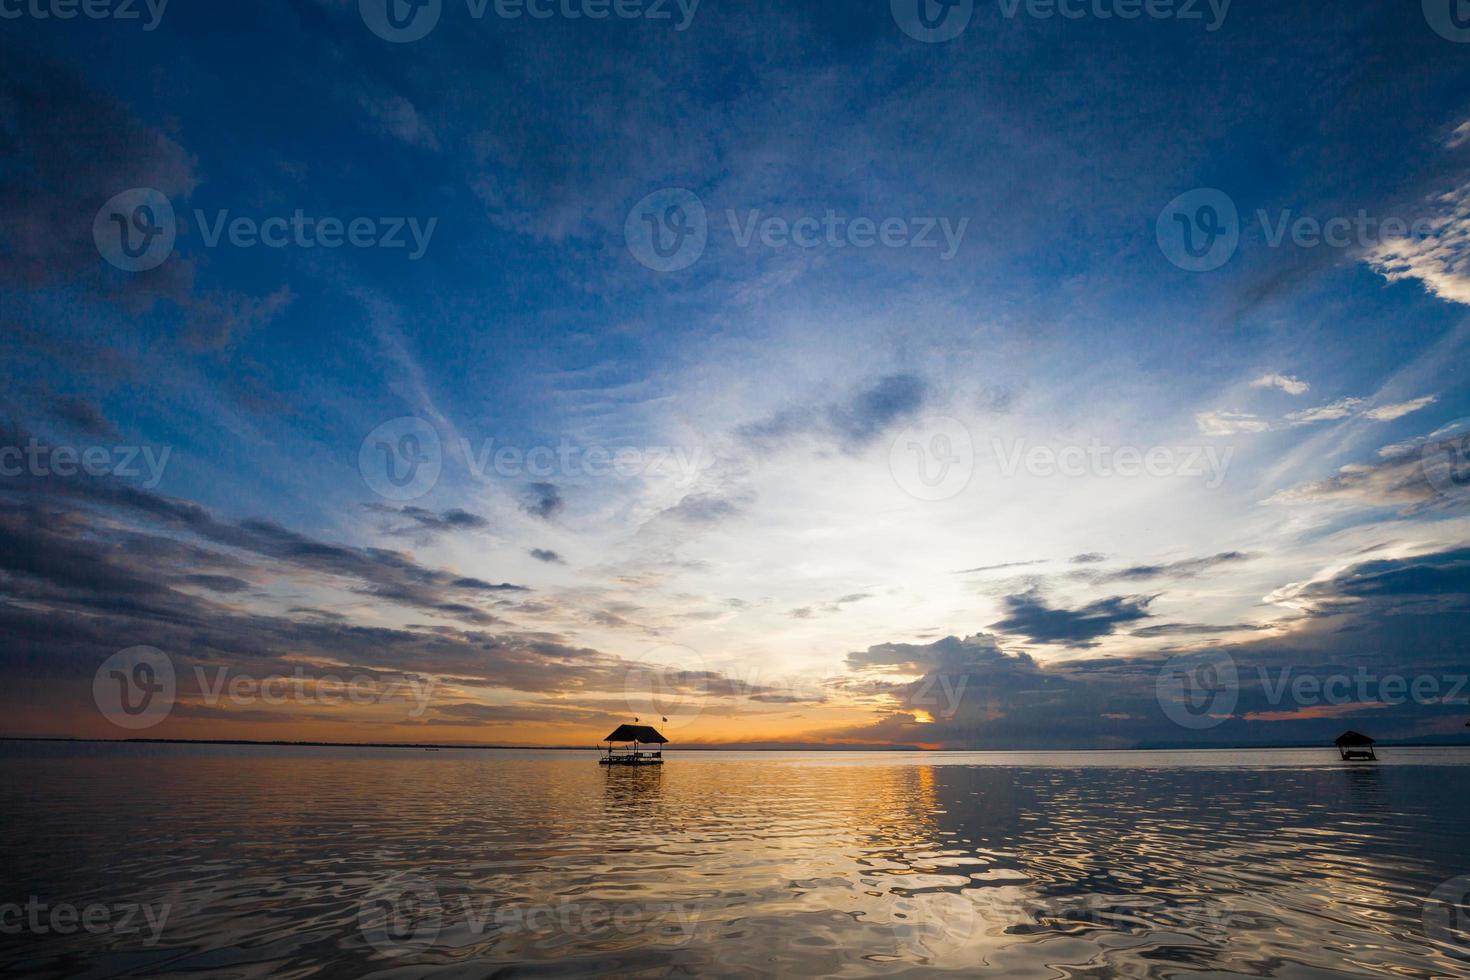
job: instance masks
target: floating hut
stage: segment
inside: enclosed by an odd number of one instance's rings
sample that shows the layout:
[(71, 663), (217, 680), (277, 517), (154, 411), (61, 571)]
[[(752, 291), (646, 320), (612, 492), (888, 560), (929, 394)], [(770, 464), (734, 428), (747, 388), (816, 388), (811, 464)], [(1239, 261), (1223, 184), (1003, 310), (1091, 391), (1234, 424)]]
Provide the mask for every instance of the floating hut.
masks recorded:
[(1347, 761), (1363, 760), (1368, 761), (1376, 761), (1376, 755), (1374, 751), (1375, 740), (1358, 732), (1349, 730), (1336, 738), (1335, 743), (1339, 749), (1342, 760)]
[[(603, 740), (607, 743), (603, 748), (604, 754), (599, 760), (600, 765), (659, 765), (663, 763), (661, 747), (669, 741), (652, 726), (622, 724)], [(653, 746), (653, 750), (646, 750), (644, 746)]]

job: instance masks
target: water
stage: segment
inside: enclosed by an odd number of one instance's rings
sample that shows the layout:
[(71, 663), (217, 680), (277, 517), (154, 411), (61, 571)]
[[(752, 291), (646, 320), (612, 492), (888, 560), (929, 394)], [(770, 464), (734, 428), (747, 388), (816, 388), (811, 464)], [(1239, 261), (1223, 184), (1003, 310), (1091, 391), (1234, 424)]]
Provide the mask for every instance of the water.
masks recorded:
[[(1389, 749), (1379, 765), (1342, 765), (1331, 750), (1115, 754), (671, 753), (664, 768), (597, 767), (592, 753), (12, 744), (0, 745), (0, 796), (9, 824), (0, 845), (1, 911), (0, 973), (39, 976), (391, 977), (820, 975), (887, 976), (990, 972), (1013, 977), (1347, 976), (1470, 976), (1470, 909), (1428, 898), (1445, 881), (1470, 872), (1470, 751)], [(1440, 891), (1462, 905), (1470, 878)]]

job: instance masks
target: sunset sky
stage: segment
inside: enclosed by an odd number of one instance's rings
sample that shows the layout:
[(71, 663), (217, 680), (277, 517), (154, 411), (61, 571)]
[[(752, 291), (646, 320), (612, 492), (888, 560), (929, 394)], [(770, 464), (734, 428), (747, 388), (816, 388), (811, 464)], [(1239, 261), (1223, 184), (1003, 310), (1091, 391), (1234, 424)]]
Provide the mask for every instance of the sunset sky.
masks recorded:
[[(356, 0), (261, 0), (244, 6), (173, 0), (156, 26), (86, 19), (0, 23), (0, 735), (588, 745), (636, 715), (678, 742), (1028, 748), (1317, 741), (1357, 727), (1384, 738), (1455, 736), (1470, 718), (1469, 689), (1456, 705), (1436, 696), (1364, 705), (1280, 692), (1282, 675), (1431, 678), (1445, 696), (1470, 671), (1470, 51), (1429, 24), (1419, 3), (1279, 4), (1236, 0), (1215, 30), (1204, 22), (1007, 17), (1001, 4), (979, 3), (957, 37), (927, 44), (901, 29), (889, 2), (703, 2), (671, 19), (474, 18), (462, 1), (423, 39), (394, 44), (371, 30)], [(100, 706), (95, 681), (119, 651), (152, 647), (168, 659), (174, 698), (157, 724), (125, 728)], [(1207, 723), (1178, 723), (1158, 696), (1170, 660), (1229, 661), (1239, 678), (1231, 703)], [(112, 216), (173, 211), (176, 241), (161, 263), (138, 272), (105, 243)], [(327, 247), (292, 218), (364, 220), (362, 244)], [(357, 697), (309, 681), (275, 685), (285, 696), (251, 697), (270, 678), (358, 679)], [(1212, 215), (1239, 234), (1194, 255)], [(276, 218), (281, 248), (232, 232)], [(690, 229), (671, 260), (646, 228)], [(247, 59), (259, 66), (243, 91), (217, 66)], [(1340, 220), (1330, 242), (1292, 223)], [(110, 462), (90, 474), (57, 450)]]

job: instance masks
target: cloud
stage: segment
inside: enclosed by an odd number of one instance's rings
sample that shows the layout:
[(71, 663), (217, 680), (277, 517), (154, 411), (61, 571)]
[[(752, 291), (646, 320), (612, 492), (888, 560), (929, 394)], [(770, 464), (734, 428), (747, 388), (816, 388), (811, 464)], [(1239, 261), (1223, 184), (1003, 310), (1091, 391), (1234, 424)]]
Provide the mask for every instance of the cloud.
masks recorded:
[(86, 435), (108, 439), (120, 439), (120, 433), (95, 404), (87, 400), (70, 396), (54, 396), (51, 401), (51, 407), (54, 415), (62, 422), (71, 428)]
[(660, 515), (691, 525), (713, 525), (738, 516), (747, 508), (748, 498), (743, 496), (729, 497), (713, 493), (695, 493), (684, 496), (677, 504), (662, 511)]
[(455, 507), (439, 513), (416, 506), (408, 505), (397, 508), (380, 504), (367, 504), (365, 509), (388, 516), (407, 520), (409, 524), (387, 528), (387, 533), (397, 536), (427, 537), (448, 532), (461, 532), (482, 530), (489, 527), (489, 521), (483, 517)]
[(1295, 377), (1274, 373), (1269, 373), (1251, 382), (1251, 387), (1258, 388), (1276, 388), (1294, 396), (1299, 396), (1310, 390), (1310, 384)]
[(861, 388), (845, 399), (823, 405), (788, 408), (757, 422), (745, 424), (737, 429), (737, 436), (749, 445), (762, 450), (775, 449), (800, 436), (818, 436), (834, 440), (844, 451), (853, 452), (863, 449), (889, 428), (914, 416), (925, 405), (928, 395), (928, 385), (922, 378), (912, 374), (892, 374), (881, 377)]
[(1154, 596), (1113, 597), (1098, 600), (1076, 609), (1068, 609), (1049, 606), (1036, 588), (1026, 592), (1005, 597), (1007, 616), (989, 626), (1004, 633), (1021, 635), (1035, 642), (1080, 647), (1090, 646), (1098, 638), (1112, 634), (1119, 626), (1150, 617), (1147, 609)]
[(871, 593), (853, 593), (836, 599), (830, 602), (821, 603), (814, 606), (806, 606), (793, 609), (788, 613), (792, 618), (803, 619), (810, 619), (818, 615), (831, 615), (841, 612), (843, 606), (872, 598)]
[(1377, 462), (1346, 465), (1329, 478), (1304, 483), (1278, 491), (1265, 500), (1267, 504), (1292, 505), (1332, 503), (1364, 507), (1398, 507), (1406, 515), (1425, 511), (1458, 508), (1470, 503), (1470, 476), (1464, 473), (1464, 448), (1458, 440), (1440, 438), (1451, 430), (1447, 428), (1430, 437), (1388, 447), (1380, 451), (1385, 457)]
[(1428, 222), (1428, 234), (1384, 239), (1369, 252), (1366, 259), (1371, 268), (1391, 283), (1418, 280), (1431, 294), (1450, 302), (1470, 304), (1470, 183), (1440, 195), (1431, 201), (1437, 212)]
[(1273, 426), (1270, 422), (1254, 414), (1224, 411), (1209, 411), (1196, 414), (1196, 423), (1201, 433), (1208, 436), (1228, 436), (1245, 433), (1256, 433), (1269, 431)]
[(1289, 413), (1284, 417), (1291, 423), (1301, 425), (1324, 421), (1340, 420), (1356, 414), (1366, 403), (1365, 399), (1348, 397), (1335, 402), (1310, 409)]
[(1327, 579), (1283, 587), (1273, 597), (1276, 601), (1289, 600), (1318, 615), (1348, 612), (1361, 616), (1370, 611), (1378, 615), (1395, 615), (1407, 610), (1423, 612), (1427, 603), (1435, 608), (1470, 610), (1470, 548), (1460, 548), (1411, 557), (1376, 560), (1352, 566)]
[[(18, 548), (49, 549), (50, 561), (71, 549), (82, 548), (84, 553), (73, 557), (77, 570), (133, 569), (132, 561), (156, 562), (163, 554), (213, 564), (222, 561), (196, 545), (190, 552), (168, 552), (157, 534), (185, 535), (200, 543), (246, 554), (345, 585), (352, 592), (473, 623), (488, 624), (498, 620), (480, 604), (494, 596), (527, 591), (526, 586), (492, 582), (416, 563), (410, 555), (390, 549), (357, 547), (320, 541), (264, 519), (221, 521), (199, 504), (147, 491), (113, 478), (52, 476), (42, 478), (25, 475), (7, 481), (0, 505), (9, 497), (8, 513), (66, 529), (63, 537), (47, 542), (16, 543)], [(94, 525), (104, 513), (109, 523), (141, 524), (154, 530), (129, 538), (127, 558), (79, 530)], [(154, 592), (164, 585), (142, 565), (127, 574), (133, 588)]]
[(565, 501), (555, 484), (538, 482), (528, 486), (528, 495), (522, 505), (523, 511), (545, 520), (549, 520), (561, 512), (565, 506)]
[(849, 670), (861, 671), (877, 669), (881, 672), (905, 674), (921, 674), (937, 668), (955, 667), (1008, 658), (1018, 663), (1035, 664), (1026, 654), (1008, 655), (1001, 650), (995, 637), (984, 633), (962, 639), (952, 635), (928, 644), (886, 643), (871, 646), (862, 651), (850, 652), (845, 659)]
[[(112, 197), (129, 188), (149, 186), (174, 199), (190, 195), (198, 182), (194, 159), (174, 139), (136, 119), (119, 101), (92, 88), (79, 70), (47, 62), (13, 40), (4, 45), (0, 66), (0, 117), (5, 119), (6, 180), (0, 186), (0, 281), (34, 287), (67, 282), (96, 271), (102, 263), (92, 237), (92, 217)], [(153, 284), (164, 277), (156, 274), (145, 277)]]
[(1381, 406), (1370, 410), (1364, 413), (1364, 417), (1376, 421), (1391, 421), (1401, 418), (1437, 402), (1437, 396), (1430, 395), (1405, 402)]
[[(919, 744), (948, 749), (1069, 748), (1316, 743), (1327, 745), (1352, 717), (1371, 719), (1371, 732), (1382, 739), (1463, 732), (1466, 691), (1461, 680), (1470, 670), (1461, 638), (1470, 627), (1470, 547), (1353, 565), (1323, 579), (1286, 589), (1309, 614), (1275, 626), (1171, 623), (1134, 630), (1142, 638), (1177, 638), (1239, 632), (1263, 634), (1243, 642), (1205, 647), (1211, 662), (1230, 663), (1239, 694), (1232, 710), (1207, 729), (1183, 729), (1163, 714), (1157, 682), (1170, 659), (1191, 652), (1173, 647), (1159, 654), (1068, 661), (1049, 665), (1005, 651), (996, 636), (946, 637), (929, 644), (883, 643), (847, 655), (851, 680), (832, 684), (833, 690), (866, 695), (879, 715), (872, 723), (811, 733), (828, 741), (862, 744)], [(1379, 687), (1357, 694), (1359, 677), (1434, 677), (1441, 693), (1458, 689), (1460, 701), (1378, 700)], [(1296, 704), (1292, 681), (1315, 677), (1319, 692), (1330, 677), (1348, 678), (1346, 704)]]
[(1177, 561), (1163, 564), (1137, 565), (1110, 571), (1086, 571), (1071, 573), (1076, 577), (1098, 584), (1119, 581), (1126, 581), (1159, 578), (1192, 578), (1219, 566), (1247, 561), (1252, 556), (1238, 551), (1230, 551), (1211, 556)]
[(1047, 560), (1030, 560), (988, 565), (959, 571), (955, 574), (974, 574), (1007, 569), (1045, 564)]
[(1131, 631), (1129, 635), (1142, 638), (1152, 638), (1203, 635), (1217, 635), (1227, 633), (1247, 631), (1260, 631), (1269, 627), (1252, 624), (1212, 625), (1204, 624), (1172, 623), (1144, 627)]
[(532, 557), (541, 562), (551, 564), (565, 564), (564, 560), (556, 551), (540, 548), (533, 548), (528, 552)]
[[(1128, 688), (1102, 679), (1081, 676), (1064, 668), (1047, 668), (1026, 654), (1006, 652), (994, 636), (982, 633), (963, 638), (948, 636), (927, 644), (886, 643), (848, 654), (847, 663), (854, 679), (833, 684), (834, 691), (866, 697), (881, 715), (872, 723), (811, 733), (831, 742), (863, 744), (912, 744), (943, 748), (1091, 747), (1113, 740), (1137, 741), (1139, 725), (1102, 721), (1120, 705), (1110, 688), (1115, 686), (1128, 698)], [(920, 678), (909, 681), (890, 680), (894, 676)], [(1126, 733), (1123, 737), (1110, 735), (1114, 729)], [(1124, 704), (1139, 700), (1136, 694)]]
[(1240, 434), (1276, 431), (1280, 429), (1358, 417), (1372, 421), (1393, 421), (1436, 402), (1437, 396), (1424, 396), (1409, 401), (1363, 410), (1369, 400), (1356, 397), (1345, 397), (1331, 403), (1289, 413), (1279, 421), (1273, 421), (1254, 414), (1224, 411), (1209, 411), (1196, 414), (1196, 422), (1200, 431), (1207, 436), (1228, 436)]
[(440, 147), (438, 140), (412, 103), (402, 96), (394, 95), (382, 98), (370, 98), (364, 94), (359, 103), (372, 120), (374, 133), (391, 137), (408, 145), (438, 152)]
[(915, 375), (896, 374), (881, 378), (874, 385), (859, 392), (848, 403), (835, 405), (829, 408), (828, 415), (833, 428), (847, 445), (854, 447), (864, 447), (896, 422), (909, 418), (923, 406), (927, 390), (924, 381)]
[[(431, 675), (445, 679), (440, 689), (474, 686), (541, 695), (584, 695), (605, 691), (608, 707), (622, 708), (633, 661), (566, 642), (556, 634), (484, 629), (499, 622), (476, 604), (484, 598), (513, 595), (521, 588), (420, 565), (400, 553), (330, 544), (266, 521), (221, 521), (197, 504), (99, 481), (90, 483), (51, 479), (42, 487), (23, 480), (0, 485), (0, 626), (8, 640), (0, 655), (0, 688), (17, 690), (16, 677), (27, 677), (27, 700), (60, 683), (84, 693), (98, 664), (122, 647), (140, 643), (158, 647), (175, 660), (181, 682), (181, 717), (194, 716), (191, 665), (210, 670), (226, 667), (264, 677), (276, 673)], [(296, 604), (279, 613), (270, 596), (272, 582), (327, 593), (340, 588), (385, 599), (375, 610), (394, 604), (443, 614), (460, 623), (392, 626), (355, 624), (342, 614)], [(683, 673), (705, 696), (717, 699), (775, 692), (709, 671)], [(575, 716), (533, 701), (505, 709), (552, 724)], [(219, 720), (292, 720), (284, 714), (253, 716), (225, 710)], [(446, 717), (477, 715), (474, 709), (446, 707)], [(462, 689), (449, 702), (466, 704)]]
[(294, 300), (290, 287), (282, 287), (267, 295), (259, 297), (235, 292), (215, 290), (196, 295), (180, 295), (172, 297), (187, 316), (181, 340), (194, 350), (220, 350), (250, 331), (269, 323)]

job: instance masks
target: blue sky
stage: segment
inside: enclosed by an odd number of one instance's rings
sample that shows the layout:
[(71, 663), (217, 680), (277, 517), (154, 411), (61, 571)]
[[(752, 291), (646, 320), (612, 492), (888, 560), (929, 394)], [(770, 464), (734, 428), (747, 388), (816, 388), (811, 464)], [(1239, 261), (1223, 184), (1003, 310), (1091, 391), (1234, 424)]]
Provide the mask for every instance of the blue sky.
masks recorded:
[[(1198, 730), (1169, 724), (1153, 680), (1170, 658), (1229, 655), (1249, 681), (1260, 664), (1322, 675), (1348, 668), (1453, 679), (1470, 667), (1451, 642), (1464, 610), (1436, 575), (1465, 575), (1464, 457), (1470, 135), (1470, 46), (1440, 35), (1417, 4), (1369, 3), (1302, 9), (1242, 0), (1202, 19), (1046, 17), (978, 2), (963, 33), (939, 44), (914, 39), (886, 3), (704, 3), (668, 19), (476, 18), (460, 0), (421, 41), (390, 43), (370, 30), (355, 0), (224, 6), (172, 0), (153, 30), (125, 20), (5, 20), (1, 239), (6, 425), (12, 444), (168, 448), (158, 478), (21, 472), (0, 483), (14, 550), (0, 593), (12, 627), (17, 733), (109, 733), (86, 693), (98, 665), (123, 647), (158, 647), (186, 679), (163, 733), (586, 742), (646, 699), (628, 693), (653, 669), (689, 740), (862, 741), (959, 746), (1317, 738), (1347, 717), (1399, 736), (1448, 734), (1467, 714), (1445, 705), (1250, 705), (1260, 686), (1243, 680), (1239, 709)], [(302, 665), (433, 677), (437, 700), (420, 716), (201, 705), (187, 681), (199, 665), (258, 675)], [(127, 272), (100, 255), (93, 222), (132, 188), (154, 188), (173, 207), (176, 244), (156, 268)], [(223, 219), (258, 225), (299, 212), (398, 238), (405, 247), (271, 247), (209, 236)], [(1221, 199), (1235, 212), (1217, 269), (1180, 268), (1183, 227), (1201, 234)], [(662, 272), (635, 233), (695, 221), (702, 246)], [(439, 475), (409, 496), (384, 490), (382, 464), (410, 446), (431, 456)], [(914, 699), (941, 678), (969, 693), (941, 718)], [(1339, 244), (1315, 243), (1296, 220), (1356, 222)], [(1063, 710), (1081, 720), (1060, 734), (1033, 729), (1036, 716)], [(1386, 239), (1375, 230), (1391, 218), (1415, 229)], [(1389, 590), (1359, 595), (1366, 568)]]

